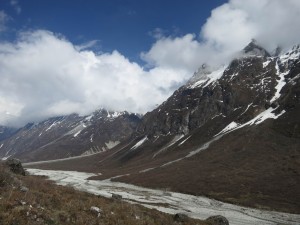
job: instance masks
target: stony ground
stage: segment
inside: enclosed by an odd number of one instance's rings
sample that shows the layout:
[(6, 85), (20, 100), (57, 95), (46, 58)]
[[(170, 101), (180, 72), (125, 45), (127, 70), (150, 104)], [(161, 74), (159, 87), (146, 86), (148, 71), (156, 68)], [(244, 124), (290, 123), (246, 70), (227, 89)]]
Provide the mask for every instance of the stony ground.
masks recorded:
[(129, 225), (136, 224), (147, 225), (162, 224), (166, 225), (171, 224), (187, 224), (192, 225), (197, 224), (201, 225), (210, 223), (192, 219), (184, 218), (184, 222), (175, 221), (174, 217), (168, 214), (162, 213), (156, 210), (148, 209), (141, 206), (126, 203), (122, 201), (109, 199), (78, 191), (70, 187), (65, 187), (56, 185), (52, 182), (47, 180), (43, 177), (14, 175), (0, 164), (0, 225), (57, 225), (62, 224), (67, 225), (71, 224), (82, 225), (96, 225), (100, 224), (107, 225), (120, 224)]

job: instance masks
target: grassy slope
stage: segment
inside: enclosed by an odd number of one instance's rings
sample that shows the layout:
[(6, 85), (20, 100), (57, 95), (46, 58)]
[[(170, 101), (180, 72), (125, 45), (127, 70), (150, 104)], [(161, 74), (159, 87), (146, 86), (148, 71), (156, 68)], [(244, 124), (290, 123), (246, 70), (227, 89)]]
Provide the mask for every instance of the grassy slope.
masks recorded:
[(273, 126), (261, 126), (230, 133), (211, 145), (208, 149), (190, 158), (160, 169), (153, 170), (143, 174), (132, 174), (129, 176), (118, 178), (119, 181), (133, 183), (141, 186), (160, 187), (169, 188), (172, 190), (191, 194), (207, 196), (227, 202), (265, 209), (296, 213), (300, 213), (300, 193), (299, 189), (300, 177), (300, 142), (298, 137), (288, 136), (284, 134), (285, 130), (281, 125), (278, 132), (277, 128), (281, 120), (275, 121), (269, 120), (270, 123), (275, 122)]
[[(105, 225), (120, 224), (126, 225), (139, 224), (155, 225), (160, 224), (168, 225), (169, 224), (182, 224), (173, 221), (173, 216), (159, 212), (160, 211), (145, 208), (141, 206), (131, 204), (120, 201), (115, 201), (86, 193), (77, 191), (70, 187), (65, 187), (56, 185), (52, 182), (41, 177), (29, 176), (22, 177), (13, 175), (0, 165), (0, 225), (38, 225), (51, 224), (55, 225), (62, 224), (66, 225), (70, 224), (85, 225), (101, 224)], [(189, 219), (183, 224), (207, 224), (207, 223), (197, 220)], [(93, 206), (99, 207), (102, 211), (100, 217), (89, 209)], [(20, 184), (29, 188), (29, 192), (21, 192), (19, 188)], [(26, 203), (23, 206), (22, 201)]]

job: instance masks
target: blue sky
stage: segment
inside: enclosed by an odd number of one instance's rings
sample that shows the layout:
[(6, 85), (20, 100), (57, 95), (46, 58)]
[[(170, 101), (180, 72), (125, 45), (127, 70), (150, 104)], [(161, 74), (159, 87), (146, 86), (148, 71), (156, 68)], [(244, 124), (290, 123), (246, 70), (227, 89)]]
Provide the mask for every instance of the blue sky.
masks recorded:
[(210, 15), (212, 9), (224, 3), (224, 0), (201, 1), (197, 0), (164, 0), (89, 0), (90, 1), (82, 0), (23, 0), (15, 1), (18, 7), (17, 11), (15, 5), (12, 5), (10, 0), (1, 0), (1, 4), (0, 9), (4, 10), (11, 18), (8, 24), (10, 32), (6, 32), (6, 38), (12, 38), (16, 31), (31, 29), (45, 29), (63, 35), (74, 44), (78, 44), (94, 40), (99, 40), (96, 50), (100, 50), (105, 52), (109, 52), (116, 49), (126, 56), (130, 59), (137, 61), (142, 51), (146, 51), (150, 48), (154, 41), (153, 33), (159, 29), (166, 35), (172, 35), (177, 36), (192, 33), (198, 34), (202, 26)]
[(76, 113), (86, 115), (101, 107), (111, 110), (145, 113), (152, 110), (168, 98), (176, 89), (185, 84), (203, 63), (209, 64), (213, 71), (229, 63), (254, 38), (267, 50), (272, 51), (278, 46), (287, 49), (295, 44), (299, 44), (300, 30), (294, 27), (299, 27), (300, 15), (300, 0), (211, 0), (207, 1), (193, 0), (152, 1), (136, 0), (0, 0), (0, 125), (20, 126), (28, 122), (37, 122), (49, 117)]

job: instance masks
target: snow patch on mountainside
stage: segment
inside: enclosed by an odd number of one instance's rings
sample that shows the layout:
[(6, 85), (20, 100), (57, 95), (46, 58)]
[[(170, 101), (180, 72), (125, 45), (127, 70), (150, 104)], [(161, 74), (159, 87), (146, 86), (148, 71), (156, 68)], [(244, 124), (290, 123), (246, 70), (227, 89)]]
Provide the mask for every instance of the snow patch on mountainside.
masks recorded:
[(300, 45), (296, 45), (298, 46), (294, 46), (292, 49), (292, 50), (289, 51), (283, 55), (280, 56), (280, 61), (283, 63), (285, 63), (290, 60), (298, 60), (300, 57)]
[(276, 92), (272, 99), (271, 98), (271, 103), (278, 99), (278, 97), (279, 99), (281, 95), (280, 92), (282, 88), (283, 88), (286, 83), (285, 78), (284, 76), (288, 74), (290, 72), (288, 71), (287, 71), (283, 73), (281, 73), (279, 67), (278, 62), (277, 60), (276, 65), (277, 74), (276, 72), (277, 76), (278, 74), (279, 80), (276, 86), (275, 85)]
[(256, 125), (260, 124), (266, 120), (269, 119), (276, 119), (278, 118), (285, 113), (285, 110), (283, 110), (278, 114), (277, 115), (273, 112), (277, 109), (273, 109), (271, 106), (270, 108), (262, 112), (254, 118), (247, 122), (243, 124), (238, 124), (235, 122), (234, 121), (232, 122), (221, 131), (217, 134), (214, 136), (216, 137), (219, 135), (228, 133), (244, 127), (248, 125)]
[(150, 168), (149, 168), (139, 171), (139, 173), (144, 173), (152, 170), (156, 168), (154, 167)]
[(233, 121), (234, 122), (232, 122), (228, 125), (220, 132), (215, 136), (217, 136), (223, 133), (225, 133), (234, 129), (238, 127), (240, 124), (237, 123)]
[(189, 158), (208, 148), (212, 143), (220, 139), (223, 135), (224, 134), (220, 134), (220, 135), (215, 137), (211, 140), (202, 145), (201, 147), (193, 151), (192, 151), (186, 156), (183, 158)]
[(196, 82), (192, 85), (191, 84), (190, 88), (193, 89), (200, 86), (208, 80), (208, 78), (203, 78), (205, 79), (202, 79)]
[(298, 75), (291, 79), (289, 82), (290, 83), (293, 85), (296, 85), (297, 83), (295, 81), (300, 78), (300, 74), (298, 74)]
[(124, 115), (125, 112), (116, 112), (118, 111), (111, 112), (107, 110), (107, 118), (115, 119), (116, 118), (122, 115)]
[(0, 159), (4, 161), (11, 157), (11, 155), (7, 156), (6, 156)]
[(192, 135), (191, 135), (178, 144), (178, 146), (179, 146), (185, 143)]
[(238, 73), (234, 73), (233, 75), (232, 73), (230, 80), (228, 81), (231, 81), (236, 77), (238, 76)]
[(198, 80), (188, 87), (188, 88), (193, 89), (202, 86), (202, 88), (206, 87), (207, 86), (221, 78), (226, 68), (224, 65), (223, 67), (219, 68), (219, 69), (212, 72), (208, 74), (203, 74)]
[(221, 78), (226, 68), (226, 66), (223, 66), (223, 67), (216, 71), (215, 71), (208, 75), (206, 76), (210, 79), (209, 80), (203, 87), (203, 88), (207, 86)]
[(285, 110), (283, 110), (280, 114), (276, 115), (276, 114), (272, 112), (276, 111), (274, 109), (270, 107), (270, 108), (261, 113), (253, 119), (251, 120), (247, 123), (244, 125), (253, 125), (253, 124), (257, 125), (261, 123), (267, 119), (276, 119), (285, 113)]
[(121, 141), (110, 141), (107, 143), (105, 143), (106, 147), (109, 149), (111, 149), (118, 145), (120, 142)]
[(130, 150), (133, 150), (141, 146), (144, 142), (148, 140), (148, 138), (146, 135), (144, 138), (139, 141), (132, 147), (131, 148)]
[(81, 132), (81, 131), (87, 127), (87, 123), (86, 125), (85, 123), (81, 121), (77, 126), (65, 134), (66, 135), (74, 135), (72, 136), (76, 138)]
[(254, 104), (252, 103), (250, 104), (249, 104), (245, 110), (240, 116), (241, 116), (247, 112), (249, 108)]
[(79, 130), (78, 132), (73, 135), (73, 137), (77, 137), (81, 132), (83, 130)]
[(54, 126), (60, 122), (56, 121), (52, 123), (45, 131), (47, 131), (54, 127)]
[(267, 67), (270, 63), (271, 62), (273, 61), (269, 59), (270, 60), (265, 61), (263, 64), (263, 68)]
[(285, 113), (284, 109), (280, 114), (276, 115), (277, 114), (273, 113), (276, 109), (274, 109), (270, 107), (270, 108), (264, 111), (251, 120), (243, 124), (239, 124), (233, 121), (217, 134), (209, 141), (205, 143), (195, 150), (191, 151), (190, 153), (185, 156), (166, 163), (156, 168), (168, 166), (175, 163), (185, 159), (193, 156), (208, 148), (212, 143), (218, 140), (224, 136), (225, 135), (231, 132), (246, 126), (249, 125), (257, 125), (268, 119), (276, 119)]
[(88, 116), (85, 118), (85, 122), (86, 121), (90, 122), (93, 116), (93, 114)]
[(105, 147), (104, 149), (100, 149), (99, 146), (94, 146), (92, 147), (88, 150), (81, 154), (81, 156), (86, 156), (95, 154), (106, 151)]
[(223, 134), (218, 135), (220, 136), (215, 136), (214, 138), (209, 141), (205, 143), (195, 150), (194, 150), (190, 152), (186, 156), (176, 159), (172, 161), (170, 161), (158, 167), (155, 168), (157, 168), (162, 167), (160, 168), (165, 167), (180, 161), (193, 156), (206, 149), (214, 142), (218, 140), (223, 136), (225, 135)]
[(153, 159), (154, 158), (159, 154), (166, 150), (177, 142), (184, 137), (183, 133), (182, 135), (177, 135), (165, 146), (153, 155)]

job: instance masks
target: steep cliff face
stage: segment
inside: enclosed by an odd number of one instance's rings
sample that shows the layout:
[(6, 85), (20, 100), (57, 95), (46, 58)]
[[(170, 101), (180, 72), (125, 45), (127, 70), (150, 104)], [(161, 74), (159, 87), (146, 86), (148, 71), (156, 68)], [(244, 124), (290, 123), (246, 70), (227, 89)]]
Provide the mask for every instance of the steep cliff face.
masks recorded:
[[(245, 49), (240, 58), (234, 60), (228, 65), (214, 70), (207, 65), (203, 65), (187, 84), (175, 92), (169, 99), (156, 109), (150, 113), (146, 114), (143, 119), (143, 123), (139, 126), (139, 131), (152, 135), (167, 134), (186, 134), (200, 127), (213, 118), (221, 116), (226, 117), (231, 116), (238, 111), (246, 112), (237, 118), (240, 123), (245, 122), (273, 104), (273, 108), (277, 103), (278, 96), (277, 90), (281, 91), (281, 85), (286, 83), (285, 79), (289, 79), (289, 77), (284, 78), (289, 72), (291, 65), (285, 65), (287, 62), (282, 57), (271, 57), (264, 49), (251, 42)], [(276, 79), (280, 79), (279, 84)]]

